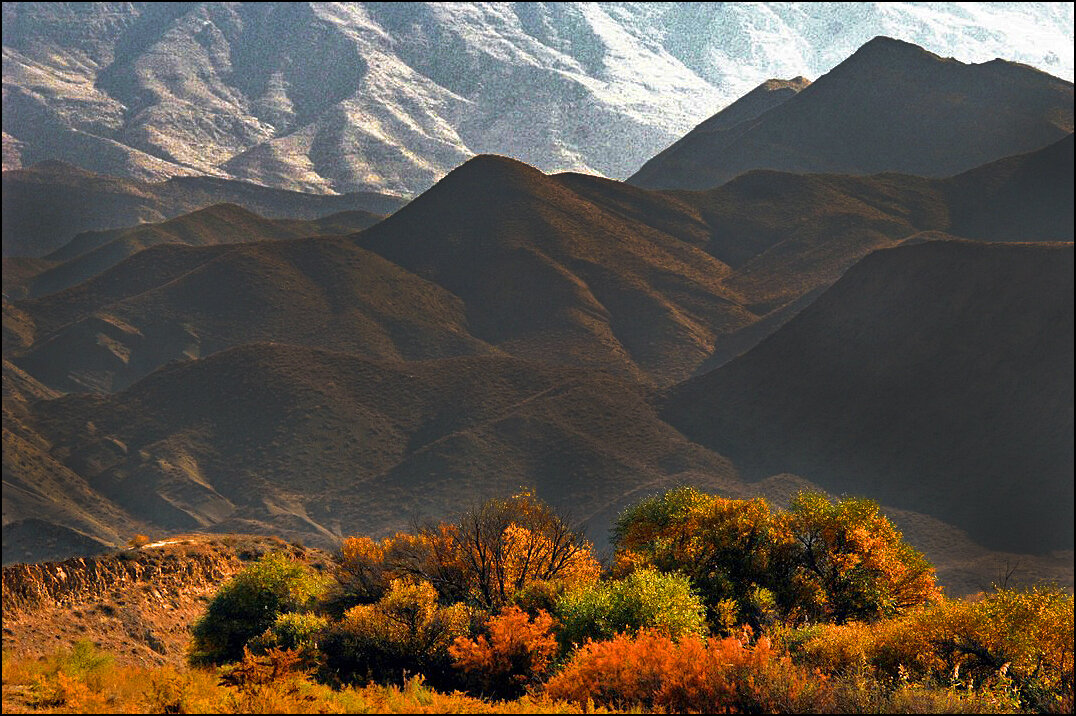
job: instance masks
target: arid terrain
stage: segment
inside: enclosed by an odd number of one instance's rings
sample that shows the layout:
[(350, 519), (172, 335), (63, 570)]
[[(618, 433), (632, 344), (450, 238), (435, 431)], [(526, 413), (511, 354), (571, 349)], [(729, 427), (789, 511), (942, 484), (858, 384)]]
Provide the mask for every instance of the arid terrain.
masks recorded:
[[(508, 709), (623, 708), (707, 710), (683, 693), (735, 710), (1063, 711), (1071, 705), (1071, 650), (1063, 655), (1074, 576), (1073, 85), (1023, 54), (969, 63), (894, 37), (865, 38), (810, 76), (728, 75), (734, 60), (683, 25), (741, 27), (748, 8), (542, 7), (327, 4), (119, 7), (4, 4), (3, 340), (3, 582), (5, 678), (4, 709), (92, 708), (134, 668), (152, 692), (112, 696), (109, 709), (398, 709), (435, 698), (504, 698)], [(661, 685), (594, 689), (608, 647), (663, 654)], [(207, 628), (242, 581), (263, 579), (279, 592), (250, 633)], [(635, 589), (662, 595), (657, 617), (593, 616)], [(397, 609), (432, 619), (427, 645), (378, 632)], [(659, 62), (675, 80), (664, 123), (648, 75)], [(814, 38), (819, 8), (791, 18), (772, 8), (786, 32)], [(670, 681), (680, 660), (709, 665), (704, 687)], [(910, 673), (884, 660), (932, 633)], [(709, 85), (740, 88), (716, 114), (696, 90)], [(516, 630), (529, 657), (498, 655), (497, 637)], [(1035, 609), (1044, 637), (1030, 646), (1013, 635)], [(721, 702), (715, 683), (757, 683), (762, 690)], [(837, 43), (878, 19), (865, 15), (829, 29)], [(187, 668), (237, 664), (196, 688)], [(117, 671), (92, 672), (94, 649), (113, 654)], [(846, 662), (857, 648), (871, 670), (857, 683)], [(776, 46), (745, 30), (760, 64)], [(1056, 11), (1035, 6), (1028, 19), (1053, 28)], [(277, 678), (303, 659), (302, 686)], [(269, 42), (278, 27), (296, 28), (287, 41)], [(720, 669), (750, 662), (734, 679)]]

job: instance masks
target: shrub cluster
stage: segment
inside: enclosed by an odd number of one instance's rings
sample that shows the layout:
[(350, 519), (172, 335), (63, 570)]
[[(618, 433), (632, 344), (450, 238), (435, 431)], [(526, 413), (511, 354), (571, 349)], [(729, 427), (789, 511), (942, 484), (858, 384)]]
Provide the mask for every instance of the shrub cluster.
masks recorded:
[(457, 519), (379, 540), (355, 536), (344, 541), (332, 585), (301, 564), (279, 554), (266, 556), (224, 586), (196, 625), (190, 658), (193, 665), (227, 664), (221, 678), (251, 699), (284, 680), (300, 691), (311, 678), (337, 688), (374, 682), (408, 688), (432, 687), (501, 699), (540, 695), (577, 705), (709, 712), (913, 712), (917, 710), (1071, 712), (1073, 704), (1073, 599), (1059, 590), (999, 591), (976, 600), (946, 600), (935, 586), (933, 570), (870, 501), (801, 494), (787, 511), (773, 511), (763, 500), (729, 500), (682, 487), (642, 502), (622, 513), (614, 532), (615, 564), (603, 576), (588, 542), (530, 492), (485, 503)]
[(326, 659), (324, 673), (337, 683), (363, 683), (370, 681), (403, 683), (409, 675), (423, 674), (433, 682), (444, 683), (450, 671), (449, 648), (457, 638), (469, 634), (470, 612), (464, 605), (458, 604), (444, 607), (438, 604), (436, 592), (430, 584), (394, 580), (385, 595), (375, 604), (355, 606), (325, 633), (322, 648)]
[(584, 704), (589, 700), (606, 705), (637, 704), (674, 713), (825, 713), (830, 711), (830, 693), (824, 678), (792, 663), (789, 658), (776, 652), (767, 638), (761, 638), (752, 646), (731, 638), (705, 640), (693, 635), (675, 641), (657, 630), (645, 629), (633, 638), (623, 634), (606, 641), (591, 642), (582, 647), (565, 667), (546, 684), (546, 691), (553, 698)]
[(210, 603), (207, 612), (194, 626), (190, 660), (195, 665), (223, 664), (241, 659), (249, 641), (272, 629), (281, 615), (308, 610), (325, 588), (325, 582), (305, 566), (278, 552), (266, 555), (224, 585)]
[(505, 606), (500, 613), (487, 621), (482, 633), (475, 638), (459, 637), (449, 649), (455, 665), (481, 693), (502, 698), (513, 698), (523, 694), (527, 687), (538, 686), (549, 670), (558, 648), (553, 632), (554, 619), (545, 611), (539, 611), (533, 618), (517, 606)]

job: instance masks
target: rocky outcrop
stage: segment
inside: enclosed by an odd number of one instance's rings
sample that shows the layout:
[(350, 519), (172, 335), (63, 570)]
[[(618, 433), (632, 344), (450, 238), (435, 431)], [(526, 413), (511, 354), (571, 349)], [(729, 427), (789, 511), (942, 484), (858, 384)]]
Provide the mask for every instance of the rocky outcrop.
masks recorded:
[(269, 552), (282, 551), (324, 570), (329, 556), (323, 551), (286, 543), (279, 538), (241, 535), (218, 536), (210, 535), (189, 535), (138, 548), (105, 555), (31, 564), (16, 564), (3, 567), (2, 582), (2, 606), (5, 616), (44, 607), (68, 606), (105, 600), (110, 596), (139, 587), (162, 598), (203, 590), (232, 576), (250, 562)]
[(151, 584), (159, 592), (180, 591), (221, 581), (238, 571), (242, 563), (237, 557), (203, 545), (184, 545), (177, 549), (167, 551), (155, 548), (125, 551), (112, 555), (33, 564), (17, 564), (3, 568), (2, 587), (2, 605), (4, 614), (44, 606), (62, 606), (104, 598), (115, 590), (128, 588), (139, 583)]

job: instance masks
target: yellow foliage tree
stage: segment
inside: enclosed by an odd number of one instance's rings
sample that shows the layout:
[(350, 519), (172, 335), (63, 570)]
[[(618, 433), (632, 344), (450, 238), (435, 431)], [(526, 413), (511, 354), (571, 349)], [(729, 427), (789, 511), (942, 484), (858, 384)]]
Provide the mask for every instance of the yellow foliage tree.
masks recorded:
[(757, 627), (775, 619), (841, 622), (850, 619), (873, 619), (892, 615), (937, 597), (933, 568), (921, 554), (903, 542), (901, 533), (881, 514), (877, 505), (869, 500), (845, 499), (833, 503), (824, 495), (808, 492), (797, 497), (788, 512), (773, 512), (763, 499), (737, 500), (708, 495), (692, 488), (679, 488), (641, 502), (622, 513), (615, 526), (615, 569), (621, 574), (648, 567), (687, 575), (706, 602), (712, 627), (727, 631), (743, 621)]

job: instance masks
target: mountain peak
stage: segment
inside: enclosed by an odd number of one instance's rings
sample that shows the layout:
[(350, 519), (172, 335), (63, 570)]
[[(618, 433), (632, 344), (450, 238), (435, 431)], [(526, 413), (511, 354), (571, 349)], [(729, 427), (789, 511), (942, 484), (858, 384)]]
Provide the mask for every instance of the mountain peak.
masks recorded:
[(950, 176), (1003, 157), (1030, 152), (1059, 140), (1072, 129), (1072, 83), (1041, 72), (1029, 72), (1011, 61), (974, 65), (939, 56), (909, 42), (878, 35), (802, 92), (771, 81), (762, 84), (646, 163), (628, 182), (650, 188), (708, 189), (753, 169), (774, 169), (783, 171), (864, 174), (892, 172), (939, 177)]
[(904, 54), (908, 56), (923, 56), (938, 57), (938, 56), (913, 43), (887, 36), (879, 35), (864, 43), (851, 57), (862, 54), (867, 55), (882, 53), (895, 54)]
[(478, 154), (462, 164), (452, 173), (470, 173), (517, 175), (542, 175), (541, 171), (526, 163), (510, 157), (496, 154)]
[(463, 192), (475, 196), (483, 196), (508, 190), (532, 193), (550, 179), (544, 173), (532, 166), (523, 162), (506, 156), (491, 154), (479, 154), (460, 165), (443, 178), (431, 191), (440, 191)]
[(886, 36), (877, 36), (864, 44), (850, 56), (835, 67), (832, 73), (839, 74), (843, 70), (853, 69), (860, 70), (864, 68), (873, 69), (881, 67), (894, 72), (907, 72), (911, 67), (924, 66), (935, 66), (939, 63), (952, 63), (958, 65), (964, 64), (952, 58), (943, 58), (916, 44)]

